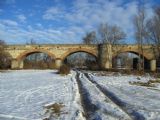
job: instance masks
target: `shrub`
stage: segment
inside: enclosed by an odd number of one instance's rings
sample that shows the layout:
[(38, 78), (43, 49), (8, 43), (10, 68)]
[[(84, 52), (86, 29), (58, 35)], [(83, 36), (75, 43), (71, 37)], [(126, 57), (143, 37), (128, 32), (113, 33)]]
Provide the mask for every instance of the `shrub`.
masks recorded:
[(70, 73), (70, 67), (67, 65), (66, 64), (62, 65), (59, 69), (59, 74), (66, 75)]
[(5, 52), (4, 47), (5, 49), (5, 42), (1, 40), (0, 41), (0, 69), (7, 69), (11, 67), (11, 55), (10, 57), (9, 53)]
[(157, 80), (150, 80), (146, 82), (139, 82), (141, 81), (135, 82), (129, 82), (129, 84), (134, 85), (144, 86), (149, 87), (155, 87), (155, 83), (160, 83), (160, 79), (155, 79)]
[(51, 111), (51, 113), (56, 115), (59, 116), (60, 116), (61, 112), (62, 114), (62, 108), (65, 106), (61, 103), (54, 103), (54, 104), (47, 106), (45, 106), (46, 110), (47, 108), (46, 113), (49, 111)]
[(99, 67), (96, 61), (87, 61), (86, 66), (91, 70), (98, 70), (99, 68)]

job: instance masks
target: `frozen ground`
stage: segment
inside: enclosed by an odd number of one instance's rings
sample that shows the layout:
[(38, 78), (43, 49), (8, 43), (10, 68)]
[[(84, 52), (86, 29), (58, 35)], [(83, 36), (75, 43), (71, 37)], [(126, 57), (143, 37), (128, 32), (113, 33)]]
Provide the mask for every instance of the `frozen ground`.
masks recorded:
[(137, 76), (135, 76), (129, 75), (131, 76), (120, 75), (120, 74), (115, 76), (111, 75), (103, 76), (98, 76), (90, 74), (89, 75), (89, 79), (96, 84), (102, 89), (107, 92), (108, 96), (110, 96), (113, 101), (117, 102), (118, 105), (129, 113), (134, 119), (138, 119), (145, 120), (143, 119), (150, 120), (160, 120), (160, 85), (159, 83), (155, 83), (155, 87), (148, 87), (144, 86), (134, 85), (129, 84), (129, 82), (139, 81), (143, 82), (147, 82), (148, 80), (155, 79), (148, 76), (141, 77)]
[(32, 120), (41, 119), (47, 117), (49, 117), (50, 113), (51, 112), (47, 112), (47, 114), (43, 114), (45, 113), (44, 105), (45, 106), (56, 103), (60, 103), (64, 106), (61, 109), (61, 115), (56, 117), (56, 113), (54, 117), (54, 118), (61, 119), (70, 120), (74, 118), (75, 119), (79, 119), (79, 120), (83, 119), (82, 115), (81, 114), (82, 110), (81, 109), (80, 100), (78, 91), (78, 87), (76, 81), (72, 75), (65, 76), (61, 76), (57, 74), (56, 75), (56, 71), (50, 70), (21, 70), (19, 71), (9, 71), (4, 73), (0, 73), (0, 120)]
[(86, 111), (87, 116), (87, 120), (131, 120), (131, 117), (120, 108), (113, 102), (112, 102), (110, 98), (109, 98), (97, 88), (95, 84), (94, 84), (87, 78), (85, 74), (81, 73), (79, 73), (79, 78), (78, 76), (81, 86), (82, 84), (82, 90), (84, 106), (85, 106), (84, 108)]
[[(72, 71), (70, 75), (65, 76), (61, 76), (52, 70), (21, 70), (17, 71), (11, 71), (0, 73), (0, 120), (41, 120), (44, 118), (51, 118), (48, 120), (81, 120), (85, 119), (90, 120), (127, 120), (131, 119), (138, 120), (160, 120), (160, 84), (156, 83), (155, 87), (146, 87), (134, 85), (129, 84), (129, 82), (138, 81), (145, 82), (153, 78), (149, 76), (144, 77), (132, 76), (124, 76), (119, 74), (113, 75), (109, 74), (106, 76), (99, 76), (90, 72), (85, 74), (82, 72), (76, 72)], [(56, 102), (56, 105), (60, 105), (60, 109), (52, 110)], [(45, 109), (49, 107), (49, 110)]]

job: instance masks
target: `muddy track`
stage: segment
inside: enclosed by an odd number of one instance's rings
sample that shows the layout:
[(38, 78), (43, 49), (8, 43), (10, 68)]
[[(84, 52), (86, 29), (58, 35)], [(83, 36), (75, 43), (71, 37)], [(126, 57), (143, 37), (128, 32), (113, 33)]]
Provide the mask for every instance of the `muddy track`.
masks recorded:
[[(91, 120), (94, 118), (92, 116), (94, 115), (96, 110), (98, 109), (95, 105), (90, 102), (92, 101), (90, 101), (88, 96), (89, 94), (85, 88), (83, 88), (82, 84), (79, 78), (80, 73), (79, 72), (75, 72), (78, 74), (76, 74), (76, 78), (78, 85), (80, 95), (81, 101), (82, 106), (84, 111), (84, 115), (86, 119), (87, 120)], [(96, 120), (100, 120), (102, 119), (96, 118), (93, 119)]]
[(129, 107), (130, 106), (126, 104), (128, 103), (125, 103), (118, 98), (115, 94), (105, 88), (104, 88), (101, 86), (96, 82), (92, 80), (92, 78), (87, 74), (89, 73), (83, 73), (86, 77), (91, 83), (95, 84), (96, 87), (108, 98), (118, 107), (129, 116), (131, 120), (145, 120), (144, 116), (139, 113), (135, 110), (133, 110), (133, 109)]

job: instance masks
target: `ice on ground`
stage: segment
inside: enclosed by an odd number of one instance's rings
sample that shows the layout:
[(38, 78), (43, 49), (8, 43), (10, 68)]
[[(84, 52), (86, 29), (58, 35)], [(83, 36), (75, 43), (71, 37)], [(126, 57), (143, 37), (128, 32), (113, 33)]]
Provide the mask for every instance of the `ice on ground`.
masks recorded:
[(154, 79), (148, 76), (146, 77), (135, 76), (131, 75), (127, 76), (119, 75), (121, 76), (101, 76), (89, 75), (91, 76), (93, 81), (94, 81), (104, 88), (105, 89), (106, 89), (115, 95), (119, 100), (123, 101), (126, 105), (126, 109), (130, 110), (134, 110), (138, 112), (142, 117), (142, 119), (153, 120), (159, 120), (160, 118), (160, 88), (158, 83), (155, 87), (151, 87), (132, 85), (128, 83), (130, 82), (137, 81), (146, 82), (151, 79)]
[(48, 104), (59, 103), (63, 104), (65, 106), (62, 108), (62, 112), (61, 115), (56, 118), (59, 119), (64, 119), (69, 120), (74, 118), (75, 119), (83, 119), (82, 112), (82, 108), (81, 108), (77, 83), (72, 74), (65, 76), (61, 76), (58, 74), (56, 74), (56, 71), (50, 70), (22, 70), (18, 71), (11, 71), (4, 73), (0, 73), (0, 119), (7, 120), (19, 120), (17, 119), (24, 120), (32, 120), (41, 119), (48, 116), (44, 114), (45, 112), (44, 106)]

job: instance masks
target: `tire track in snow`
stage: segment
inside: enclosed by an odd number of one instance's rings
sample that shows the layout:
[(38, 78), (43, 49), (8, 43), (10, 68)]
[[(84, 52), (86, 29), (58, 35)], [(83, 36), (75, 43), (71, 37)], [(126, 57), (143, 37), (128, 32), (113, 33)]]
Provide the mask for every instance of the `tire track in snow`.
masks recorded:
[(81, 102), (82, 107), (84, 111), (84, 115), (87, 120), (88, 113), (87, 115), (87, 107), (85, 103), (85, 97), (84, 90), (83, 90), (81, 81), (79, 79), (79, 74), (76, 70), (76, 76), (75, 76), (78, 86), (80, 96)]
[(93, 117), (91, 117), (95, 115), (95, 111), (98, 109), (96, 105), (92, 104), (88, 96), (89, 94), (87, 90), (83, 88), (82, 81), (81, 83), (80, 77), (80, 73), (78, 72), (76, 72), (76, 78), (78, 85), (80, 95), (81, 103), (82, 106), (84, 111), (84, 115), (86, 119), (87, 120), (101, 120), (100, 116), (96, 116), (98, 117), (93, 119)]
[(88, 79), (91, 83), (95, 84), (96, 87), (108, 98), (118, 107), (123, 111), (133, 120), (145, 120), (144, 116), (139, 113), (135, 110), (134, 110), (131, 108), (130, 108), (128, 104), (122, 101), (113, 93), (107, 89), (97, 83), (96, 81), (92, 80), (91, 75), (90, 77), (88, 73), (82, 73), (87, 77), (85, 78), (89, 78)]
[[(110, 116), (113, 116), (111, 117), (113, 120), (113, 118), (120, 120), (132, 120), (132, 118), (122, 110), (109, 98), (100, 90), (99, 91), (99, 87), (98, 89), (95, 84), (94, 84), (89, 80), (88, 79), (82, 72), (79, 72), (77, 71), (76, 79), (79, 87), (79, 91), (81, 96), (81, 100), (82, 106), (84, 110), (85, 113), (84, 114), (87, 120), (102, 120), (104, 116), (103, 117), (100, 115), (104, 114), (104, 115), (106, 114), (110, 119), (109, 115)], [(111, 106), (113, 107), (114, 105), (114, 109), (119, 111), (121, 114), (121, 116), (116, 115), (115, 113), (111, 113), (106, 111), (103, 111), (109, 113), (108, 116), (106, 113), (102, 113), (102, 114), (97, 111), (101, 110), (100, 111), (104, 109), (102, 108), (98, 105), (99, 103), (104, 105), (107, 107), (105, 110), (109, 110)], [(103, 97), (100, 101), (100, 99), (96, 99), (99, 101), (98, 104), (94, 102), (94, 98), (90, 97), (94, 94), (95, 94), (93, 90), (95, 90), (99, 93), (97, 97)], [(104, 103), (103, 99), (104, 97), (109, 100), (111, 102), (109, 103)], [(84, 86), (84, 84), (85, 80), (84, 82), (82, 79), (88, 80), (85, 82), (87, 82), (86, 84), (90, 83), (90, 86)], [(93, 91), (88, 91), (88, 88), (89, 90), (91, 86), (92, 90)], [(104, 104), (109, 104), (109, 106), (107, 106)], [(91, 92), (93, 93), (90, 93)]]

